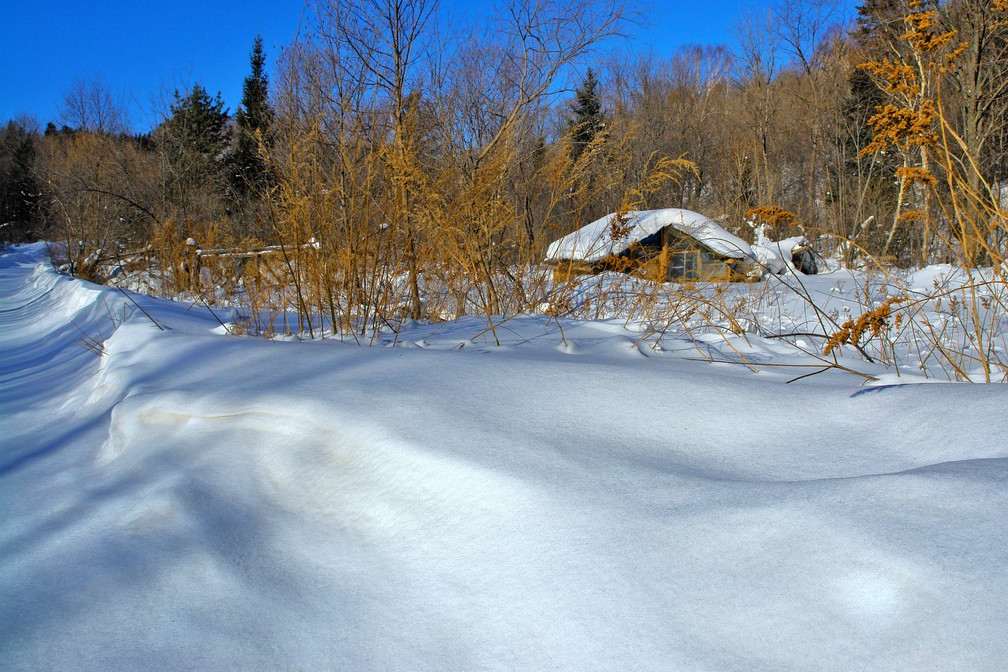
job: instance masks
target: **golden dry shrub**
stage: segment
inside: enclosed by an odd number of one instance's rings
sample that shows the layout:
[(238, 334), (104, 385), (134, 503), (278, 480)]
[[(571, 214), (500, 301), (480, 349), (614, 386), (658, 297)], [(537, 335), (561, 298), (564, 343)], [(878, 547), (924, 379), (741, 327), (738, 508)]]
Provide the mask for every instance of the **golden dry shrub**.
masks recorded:
[(763, 223), (773, 227), (781, 225), (788, 226), (793, 226), (797, 224), (797, 215), (793, 212), (787, 210), (780, 206), (775, 204), (760, 206), (747, 210), (745, 214), (749, 220)]
[(923, 100), (918, 107), (901, 107), (891, 103), (883, 106), (868, 120), (874, 131), (873, 141), (860, 151), (863, 156), (885, 151), (891, 146), (903, 149), (915, 146), (930, 146), (936, 143), (938, 137), (934, 125), (937, 116), (933, 101)]
[(936, 179), (931, 171), (920, 167), (912, 166), (902, 166), (896, 169), (896, 176), (902, 180), (906, 180), (908, 183), (917, 182), (924, 183), (933, 187), (936, 185)]
[(855, 320), (847, 320), (838, 331), (831, 335), (824, 347), (823, 354), (827, 355), (844, 345), (852, 345), (857, 346), (866, 333), (870, 333), (871, 337), (876, 337), (889, 329), (889, 320), (892, 316), (892, 306), (909, 301), (907, 296), (889, 297), (873, 310), (865, 312)]

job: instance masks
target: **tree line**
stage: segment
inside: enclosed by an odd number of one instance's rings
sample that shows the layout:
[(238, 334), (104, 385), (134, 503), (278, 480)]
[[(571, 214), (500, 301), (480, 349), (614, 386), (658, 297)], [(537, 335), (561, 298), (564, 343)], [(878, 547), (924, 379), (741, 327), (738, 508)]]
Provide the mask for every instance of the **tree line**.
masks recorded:
[(610, 211), (678, 206), (703, 212), (745, 239), (760, 225), (779, 237), (801, 233), (846, 264), (883, 263), (905, 266), (944, 261), (981, 266), (1004, 258), (1004, 185), (1008, 170), (1008, 12), (1005, 0), (866, 0), (850, 23), (830, 0), (780, 0), (769, 13), (739, 22), (735, 51), (722, 46), (686, 46), (665, 57), (628, 45), (622, 37), (633, 9), (621, 0), (513, 0), (468, 32), (451, 26), (434, 0), (320, 0), (310, 5), (300, 38), (280, 52), (271, 83), (260, 38), (254, 42), (240, 106), (234, 116), (200, 85), (178, 93), (159, 126), (142, 135), (129, 134), (121, 112), (101, 86), (84, 84), (67, 93), (60, 127), (9, 121), (0, 138), (0, 193), (5, 240), (39, 236), (62, 243), (70, 270), (85, 275), (96, 270), (94, 260), (149, 250), (163, 270), (176, 267), (189, 237), (206, 246), (279, 245), (313, 255), (291, 254), (283, 263), (297, 309), (344, 326), (385, 320), (393, 309), (408, 317), (433, 319), (457, 313), (521, 311), (535, 305), (542, 282), (522, 270), (539, 261), (548, 242)]

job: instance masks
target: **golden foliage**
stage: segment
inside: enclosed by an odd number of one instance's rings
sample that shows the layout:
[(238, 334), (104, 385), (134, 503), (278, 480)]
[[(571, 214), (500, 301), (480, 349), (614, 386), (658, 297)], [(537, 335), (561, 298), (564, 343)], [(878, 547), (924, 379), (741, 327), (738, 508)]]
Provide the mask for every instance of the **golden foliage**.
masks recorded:
[(925, 183), (932, 186), (936, 186), (936, 179), (930, 170), (914, 166), (902, 166), (896, 169), (896, 176), (902, 180), (904, 180), (908, 183), (918, 182)]
[(881, 305), (874, 309), (866, 312), (856, 319), (845, 322), (838, 331), (831, 335), (824, 347), (823, 354), (828, 355), (840, 346), (849, 344), (857, 346), (860, 340), (866, 333), (870, 333), (872, 337), (876, 337), (889, 328), (889, 319), (892, 315), (892, 306), (910, 300), (905, 296), (887, 298)]
[(622, 209), (636, 209), (642, 207), (646, 202), (648, 195), (655, 193), (669, 184), (677, 185), (682, 183), (685, 174), (691, 174), (699, 178), (699, 167), (693, 162), (683, 157), (673, 158), (653, 152), (645, 163), (644, 170), (644, 177), (638, 185), (627, 191), (624, 195)]
[(922, 100), (918, 108), (902, 107), (892, 103), (883, 106), (869, 120), (875, 131), (873, 139), (859, 154), (863, 156), (886, 150), (891, 145), (901, 149), (906, 149), (913, 146), (928, 146), (937, 142), (937, 135), (934, 129), (936, 110), (932, 100)]
[(893, 96), (912, 95), (920, 86), (917, 71), (914, 67), (908, 64), (895, 62), (884, 57), (881, 61), (873, 61), (860, 64), (858, 68), (868, 72), (885, 92)]
[(899, 220), (908, 222), (919, 221), (923, 221), (927, 219), (927, 213), (920, 210), (904, 210), (899, 215)]
[(626, 210), (617, 212), (610, 222), (609, 231), (609, 235), (613, 241), (620, 241), (625, 239), (633, 229), (633, 225), (629, 221)]
[[(924, 54), (943, 48), (950, 43), (957, 33), (954, 29), (943, 33), (937, 32), (938, 23), (936, 10), (927, 11), (910, 13), (904, 20), (909, 29), (901, 37), (909, 42), (917, 52)], [(916, 5), (920, 3), (911, 3), (911, 9)]]
[(797, 215), (794, 213), (785, 209), (778, 205), (759, 206), (748, 210), (745, 214), (747, 218), (753, 221), (757, 221), (775, 227), (780, 225), (787, 226), (792, 226), (797, 224)]

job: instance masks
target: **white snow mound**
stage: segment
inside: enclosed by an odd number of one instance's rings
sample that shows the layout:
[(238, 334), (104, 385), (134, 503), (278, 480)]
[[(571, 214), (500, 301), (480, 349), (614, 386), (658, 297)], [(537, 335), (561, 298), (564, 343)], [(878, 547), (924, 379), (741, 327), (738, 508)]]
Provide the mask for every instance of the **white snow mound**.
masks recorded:
[(754, 244), (752, 247), (757, 263), (768, 271), (778, 275), (794, 269), (792, 258), (795, 248), (807, 245), (806, 239), (802, 235), (777, 241), (771, 241), (767, 240), (761, 243)]
[[(206, 309), (101, 288), (54, 273), (39, 245), (0, 254), (0, 665), (1, 670), (692, 670), (1000, 670), (1008, 656), (1008, 550), (1008, 386), (905, 384), (909, 371), (871, 388), (837, 370), (783, 384), (797, 374), (781, 343), (751, 334), (730, 343), (712, 333), (690, 340), (670, 334), (653, 350), (620, 319), (564, 322), (562, 348), (557, 318), (525, 315), (497, 327), (505, 347), (481, 346), (474, 334), (486, 328), (476, 317), (433, 325), (411, 323), (390, 347), (356, 347), (331, 339), (312, 345), (213, 335), (220, 325)], [(839, 273), (809, 279), (809, 292), (819, 296), (859, 291), (861, 284)], [(697, 361), (698, 350), (718, 361), (743, 351), (761, 370)]]

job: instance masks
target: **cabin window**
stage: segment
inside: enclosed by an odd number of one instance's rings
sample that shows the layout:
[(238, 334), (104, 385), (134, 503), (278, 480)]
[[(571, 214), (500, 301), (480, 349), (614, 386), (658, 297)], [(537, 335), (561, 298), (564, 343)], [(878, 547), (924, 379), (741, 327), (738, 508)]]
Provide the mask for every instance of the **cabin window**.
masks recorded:
[(694, 279), (698, 279), (699, 275), (698, 271), (700, 266), (700, 254), (699, 250), (683, 250), (671, 252), (669, 256), (668, 277), (671, 279), (677, 278)]

